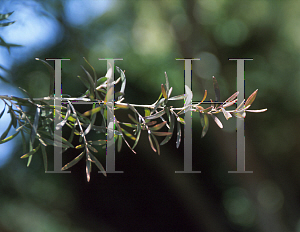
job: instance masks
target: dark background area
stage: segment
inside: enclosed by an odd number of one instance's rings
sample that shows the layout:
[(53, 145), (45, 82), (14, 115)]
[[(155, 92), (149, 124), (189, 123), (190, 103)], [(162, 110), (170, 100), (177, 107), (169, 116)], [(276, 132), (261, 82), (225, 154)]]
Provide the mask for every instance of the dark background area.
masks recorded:
[[(86, 90), (76, 75), (85, 75), (80, 65), (87, 67), (83, 56), (96, 68), (98, 76), (104, 76), (106, 72), (106, 62), (97, 60), (104, 57), (123, 58), (115, 64), (126, 71), (127, 83), (124, 101), (137, 104), (152, 104), (160, 94), (160, 84), (165, 82), (164, 71), (168, 73), (169, 81), (175, 95), (184, 93), (184, 63), (175, 58), (202, 58), (193, 62), (192, 89), (195, 101), (201, 101), (205, 89), (208, 89), (208, 99), (215, 99), (211, 76), (215, 76), (219, 83), (223, 102), (236, 91), (236, 61), (229, 61), (228, 58), (254, 58), (245, 62), (245, 90), (247, 98), (254, 90), (260, 89), (251, 109), (269, 108), (267, 112), (257, 114), (248, 112), (245, 120), (246, 156), (246, 169), (254, 174), (229, 174), (228, 171), (236, 170), (236, 119), (232, 118), (227, 121), (220, 115), (224, 128), (220, 129), (211, 119), (207, 135), (201, 139), (201, 126), (198, 114), (193, 113), (193, 170), (202, 171), (202, 174), (174, 174), (183, 169), (183, 141), (177, 150), (175, 136), (165, 145), (161, 147), (161, 156), (152, 151), (144, 132), (134, 154), (124, 144), (120, 153), (116, 153), (116, 170), (123, 170), (124, 174), (109, 174), (105, 178), (94, 165), (90, 183), (86, 180), (84, 159), (70, 169), (72, 174), (44, 174), (42, 153), (35, 154), (31, 165), (27, 168), (27, 161), (19, 158), (23, 153), (21, 140), (17, 137), (10, 160), (0, 168), (0, 232), (70, 231), (75, 232), (110, 231), (188, 231), (211, 232), (300, 232), (300, 217), (299, 196), (300, 192), (299, 151), (299, 97), (300, 1), (274, 1), (260, 0), (248, 1), (176, 0), (108, 1), (104, 1), (55, 0), (51, 1), (2, 1), (2, 13), (15, 11), (11, 17), (16, 23), (0, 31), (4, 39), (16, 26), (21, 36), (36, 32), (34, 27), (26, 27), (30, 22), (48, 28), (53, 39), (47, 44), (37, 37), (32, 49), (23, 56), (19, 56), (30, 45), (11, 49), (11, 54), (2, 51), (2, 60), (11, 59), (10, 73), (7, 77), (11, 86), (24, 88), (34, 97), (48, 96), (49, 74), (44, 66), (33, 58), (71, 58), (62, 62), (62, 92), (73, 97), (81, 95)], [(71, 149), (63, 157), (64, 165), (79, 154), (79, 150)], [(105, 164), (105, 151), (101, 150), (96, 156)], [(51, 169), (53, 148), (47, 150)], [(7, 37), (7, 41), (21, 44), (16, 37)], [(5, 144), (0, 144), (1, 151), (5, 151)]]

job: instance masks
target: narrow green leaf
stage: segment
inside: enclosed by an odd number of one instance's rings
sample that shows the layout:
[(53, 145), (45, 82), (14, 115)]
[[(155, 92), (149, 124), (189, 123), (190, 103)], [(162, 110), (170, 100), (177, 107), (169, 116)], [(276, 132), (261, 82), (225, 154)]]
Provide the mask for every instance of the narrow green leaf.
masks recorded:
[(125, 135), (131, 139), (135, 141), (136, 139), (133, 135), (126, 131), (125, 129), (121, 128), (121, 129), (124, 134)]
[(220, 91), (218, 83), (215, 77), (214, 76), (212, 77), (213, 81), (213, 85), (215, 93), (215, 99), (218, 103), (220, 100)]
[(12, 120), (9, 125), (5, 131), (3, 133), (0, 138), (0, 141), (4, 139), (5, 139), (9, 132), (12, 126)]
[[(116, 66), (116, 70), (121, 74), (121, 80), (122, 82), (120, 92), (123, 93), (125, 92), (126, 83), (126, 79), (124, 71), (120, 69), (120, 68)], [(118, 96), (118, 100), (120, 100), (124, 94), (120, 96)]]
[(79, 78), (88, 90), (85, 94), (87, 95), (89, 93), (90, 85), (89, 81), (86, 80), (86, 78), (84, 78), (78, 75), (77, 77)]
[(22, 139), (23, 147), (23, 153), (27, 152), (26, 151), (26, 141), (25, 136), (23, 130), (21, 130)]
[(85, 133), (81, 136), (84, 136), (88, 134), (92, 128), (92, 126), (93, 126), (96, 119), (96, 114), (93, 114), (91, 117), (91, 122), (90, 123), (84, 132)]
[(47, 155), (45, 146), (42, 145), (41, 147), (43, 159), (44, 167), (46, 173), (48, 169)]
[(99, 140), (95, 141), (88, 141), (89, 144), (96, 145), (103, 145), (107, 143), (107, 141), (105, 140)]
[(198, 113), (200, 114), (200, 121), (203, 128), (202, 131), (201, 138), (203, 138), (207, 132), (208, 131), (209, 123), (208, 117), (207, 114), (202, 113)]
[(37, 132), (39, 119), (40, 113), (40, 107), (38, 107), (37, 106), (36, 111), (33, 124), (32, 126), (30, 138), (31, 143), (34, 144), (34, 142)]
[(37, 152), (40, 146), (40, 143), (36, 148), (30, 151), (29, 153), (25, 154), (19, 158), (26, 158), (33, 155), (33, 154)]
[(6, 105), (7, 104), (5, 104), (3, 109), (1, 113), (0, 114), (0, 119), (2, 117), (5, 111)]
[(4, 14), (0, 14), (0, 20), (3, 20), (8, 18), (14, 11)]
[(157, 136), (168, 136), (173, 134), (170, 132), (161, 132), (153, 131), (152, 133)]
[(149, 116), (145, 117), (145, 119), (155, 119), (160, 117), (165, 114), (165, 110), (161, 110), (161, 111)]
[(170, 134), (166, 136), (164, 140), (160, 143), (160, 145), (164, 145), (165, 144), (171, 139), (174, 129), (175, 119), (173, 113), (171, 113), (170, 116), (170, 127), (168, 131)]
[(161, 123), (149, 128), (151, 131), (155, 131), (160, 130), (165, 124), (166, 126), (167, 121), (165, 121)]
[(83, 151), (75, 158), (70, 162), (65, 165), (61, 170), (63, 171), (68, 169), (76, 164), (81, 160), (84, 155), (86, 151), (85, 150)]
[(87, 76), (87, 79), (90, 85), (90, 90), (89, 88), (90, 93), (89, 91), (90, 96), (89, 96), (92, 100), (95, 99), (95, 91), (96, 89), (95, 82), (94, 82), (92, 77), (88, 71), (82, 66), (80, 67), (83, 69)]
[(170, 90), (168, 77), (166, 72), (165, 72), (166, 86), (166, 91), (168, 94), (169, 97), (169, 90)]
[(49, 72), (50, 72), (51, 76), (50, 74), (50, 84), (49, 95), (50, 97), (54, 96), (54, 88), (55, 76), (55, 72), (53, 67), (47, 62), (43, 60), (38, 59), (40, 58), (34, 58), (37, 60), (41, 62), (47, 67)]
[(85, 116), (89, 116), (97, 113), (100, 111), (102, 111), (100, 110), (104, 107), (102, 106), (98, 106), (100, 107), (97, 107), (91, 110), (87, 111), (81, 115)]
[(94, 75), (94, 83), (96, 83), (97, 77), (96, 71), (95, 70), (91, 64), (87, 61), (85, 57), (83, 57), (83, 58), (88, 65), (90, 66), (93, 71)]
[(156, 124), (158, 122), (156, 121), (149, 121), (151, 122), (147, 122), (146, 125), (148, 126), (152, 126)]
[(176, 148), (180, 148), (179, 147), (181, 140), (181, 126), (179, 121), (177, 121), (177, 137), (176, 144)]
[(76, 149), (80, 149), (85, 147), (85, 144), (81, 144), (79, 145), (78, 145), (74, 148)]
[(98, 150), (90, 145), (88, 144), (87, 143), (87, 147), (92, 151), (96, 153), (98, 153)]
[(137, 128), (137, 125), (129, 123), (118, 122), (121, 124), (131, 128)]
[(102, 165), (94, 155), (90, 153), (90, 157), (93, 162), (95, 163), (98, 168), (102, 173), (104, 176), (107, 176), (106, 172), (103, 166)]
[(72, 143), (69, 142), (69, 141), (62, 137), (58, 136), (55, 134), (54, 133), (54, 138), (58, 140), (60, 139), (63, 141), (61, 142), (67, 145), (72, 148), (74, 148), (73, 144), (72, 146)]
[(120, 152), (122, 147), (122, 136), (121, 135), (117, 135), (117, 141), (118, 139), (117, 147), (117, 151)]
[(0, 144), (7, 142), (11, 140), (15, 137), (17, 136), (20, 131), (19, 131), (14, 134), (2, 140), (0, 140)]
[(141, 127), (139, 123), (137, 126), (137, 136), (134, 144), (132, 148), (133, 150), (135, 148), (138, 143), (141, 133)]
[(185, 98), (185, 94), (183, 94), (181, 95), (175, 96), (168, 99), (169, 100), (181, 100)]
[(16, 22), (14, 21), (10, 22), (4, 23), (0, 23), (0, 27), (3, 27), (11, 25)]
[(177, 121), (181, 123), (181, 124), (185, 124), (185, 122), (183, 118), (179, 117), (177, 117)]
[(167, 99), (168, 98), (167, 95), (164, 85), (165, 84), (161, 84), (161, 91), (164, 98)]
[(135, 124), (139, 124), (139, 123), (135, 118), (134, 119), (132, 115), (128, 114), (128, 116)]
[(153, 134), (152, 132), (151, 134), (150, 134), (155, 143), (158, 154), (159, 156), (160, 154), (160, 146), (156, 138)]
[(152, 138), (151, 140), (151, 135), (152, 134), (148, 133), (148, 137), (150, 145), (153, 151), (156, 152), (156, 150), (153, 145)]

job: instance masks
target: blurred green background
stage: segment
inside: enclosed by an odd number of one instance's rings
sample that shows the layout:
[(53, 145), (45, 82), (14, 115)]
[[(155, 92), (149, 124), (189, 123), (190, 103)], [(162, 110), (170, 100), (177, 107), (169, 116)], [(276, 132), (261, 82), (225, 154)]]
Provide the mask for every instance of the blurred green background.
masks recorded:
[[(10, 69), (8, 73), (3, 74), (11, 84), (1, 81), (0, 95), (9, 87), (9, 95), (21, 93), (15, 89), (19, 86), (25, 89), (34, 97), (46, 97), (49, 89), (49, 74), (44, 66), (33, 58), (71, 58), (63, 62), (62, 77), (63, 93), (78, 97), (86, 90), (76, 75), (85, 75), (79, 65), (86, 65), (83, 56), (95, 67), (99, 77), (106, 74), (106, 63), (97, 58), (123, 58), (123, 61), (116, 61), (116, 65), (126, 71), (127, 82), (125, 102), (140, 104), (152, 104), (160, 94), (160, 84), (165, 82), (163, 72), (167, 72), (174, 95), (184, 93), (184, 63), (175, 58), (201, 58), (193, 63), (192, 89), (195, 101), (201, 101), (205, 89), (209, 90), (207, 99), (214, 98), (213, 86), (211, 76), (215, 76), (219, 83), (223, 102), (236, 91), (236, 62), (227, 60), (231, 58), (254, 58), (245, 62), (245, 90), (247, 98), (255, 89), (260, 89), (251, 109), (269, 108), (267, 112), (258, 114), (248, 113), (245, 120), (246, 150), (246, 169), (254, 174), (228, 174), (236, 168), (236, 146), (235, 117), (227, 121), (221, 116), (224, 128), (220, 129), (211, 119), (208, 134), (201, 139), (201, 127), (198, 113), (193, 115), (193, 170), (202, 171), (202, 174), (175, 174), (175, 171), (183, 170), (183, 143), (176, 150), (175, 137), (161, 148), (161, 156), (153, 152), (144, 133), (134, 155), (124, 144), (121, 152), (116, 154), (116, 170), (122, 170), (125, 174), (109, 174), (106, 178), (93, 169), (90, 184), (86, 180), (84, 159), (71, 169), (72, 174), (45, 174), (41, 154), (36, 154), (30, 167), (26, 168), (26, 161), (18, 158), (23, 154), (20, 137), (10, 144), (11, 157), (0, 169), (0, 232), (25, 232), (58, 231), (62, 232), (129, 231), (270, 232), (300, 232), (300, 173), (299, 144), (295, 141), (299, 140), (300, 70), (300, 1), (260, 0), (247, 1), (225, 0), (126, 0), (118, 1), (90, 0), (14, 1), (2, 0), (0, 4), (2, 13), (15, 11), (9, 18), (17, 23), (0, 29), (1, 36), (8, 42), (21, 44), (25, 47), (12, 48), (10, 55), (5, 48), (1, 48), (0, 64)], [(78, 150), (70, 150), (64, 157), (64, 165), (78, 155)], [(105, 151), (97, 157), (105, 163)], [(9, 148), (1, 143), (1, 153)], [(6, 123), (1, 121), (4, 131)], [(53, 158), (49, 155), (49, 163)]]

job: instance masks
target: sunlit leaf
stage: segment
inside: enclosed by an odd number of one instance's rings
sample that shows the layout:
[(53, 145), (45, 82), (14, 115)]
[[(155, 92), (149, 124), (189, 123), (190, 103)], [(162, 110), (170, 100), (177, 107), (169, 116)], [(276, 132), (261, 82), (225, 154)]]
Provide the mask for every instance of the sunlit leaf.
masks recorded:
[(122, 97), (124, 95), (126, 84), (126, 79), (124, 71), (122, 70), (117, 66), (116, 65), (116, 69), (121, 75), (121, 80), (122, 82), (120, 92), (123, 93), (123, 95), (119, 96), (118, 95), (118, 99), (119, 101)]
[(96, 114), (94, 114), (90, 117), (92, 117), (91, 120), (90, 124), (88, 126), (84, 132), (82, 136), (84, 136), (88, 134), (92, 128), (92, 126), (93, 126), (96, 119)]
[(169, 90), (168, 94), (167, 92), (168, 98), (169, 98), (172, 92), (173, 87), (172, 86)]
[(221, 122), (215, 115), (211, 114), (210, 114), (213, 119), (220, 128), (223, 128), (223, 126)]
[(129, 108), (128, 104), (122, 103), (123, 104), (119, 103), (115, 103), (115, 107), (123, 109), (128, 109)]
[[(185, 89), (186, 97), (185, 101), (184, 106), (187, 106), (191, 104), (192, 102), (193, 95), (191, 89), (186, 85), (185, 84)], [(191, 108), (189, 107), (185, 110), (187, 111)]]
[(40, 146), (40, 143), (37, 147), (26, 154), (25, 154), (19, 158), (26, 158), (32, 155), (37, 152)]
[(85, 144), (81, 144), (79, 145), (78, 145), (74, 148), (76, 149), (80, 149), (85, 147)]
[(161, 84), (161, 91), (164, 98), (167, 99), (168, 98), (167, 95), (164, 85), (165, 84)]
[(223, 112), (224, 116), (226, 119), (227, 120), (233, 116), (223, 108), (221, 108), (222, 112)]
[(67, 122), (69, 117), (71, 113), (70, 105), (68, 103), (67, 110), (65, 117), (62, 121), (57, 124), (55, 129), (58, 130), (60, 130), (65, 124)]
[(118, 122), (121, 124), (131, 128), (137, 128), (137, 125), (129, 123)]
[(247, 112), (251, 112), (258, 113), (267, 111), (267, 108), (263, 109), (257, 110), (246, 110)]
[(14, 134), (2, 140), (0, 140), (0, 144), (7, 142), (11, 140), (15, 137), (17, 136), (20, 131), (19, 131)]
[(68, 169), (76, 164), (81, 160), (84, 155), (86, 151), (85, 149), (84, 151), (83, 151), (75, 158), (70, 162), (64, 166), (61, 170), (63, 171)]
[(177, 117), (177, 121), (181, 123), (181, 124), (185, 124), (185, 122), (183, 118), (179, 117)]
[(121, 129), (124, 134), (125, 135), (131, 139), (135, 141), (136, 139), (133, 135), (125, 130), (126, 129), (121, 128)]
[(98, 113), (103, 107), (104, 106), (100, 106), (98, 107), (97, 107), (91, 110), (87, 111), (81, 115), (88, 117), (86, 116), (88, 116)]
[(245, 106), (246, 107), (251, 105), (255, 99), (257, 94), (258, 89), (256, 90), (250, 95), (246, 101)]
[(86, 161), (86, 170), (87, 180), (89, 183), (90, 179), (90, 175), (92, 167), (91, 160), (92, 162), (91, 155), (90, 157), (91, 153), (88, 151), (86, 155), (87, 156)]

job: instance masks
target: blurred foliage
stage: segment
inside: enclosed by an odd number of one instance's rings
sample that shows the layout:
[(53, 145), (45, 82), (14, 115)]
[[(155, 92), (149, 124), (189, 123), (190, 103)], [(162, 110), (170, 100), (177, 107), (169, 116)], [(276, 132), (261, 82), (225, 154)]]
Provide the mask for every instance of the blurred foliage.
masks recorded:
[[(174, 58), (198, 57), (202, 60), (193, 62), (193, 100), (201, 101), (205, 88), (209, 99), (214, 97), (209, 95), (214, 92), (210, 76), (216, 76), (222, 96), (228, 96), (236, 91), (236, 64), (227, 58), (254, 58), (245, 63), (245, 95), (249, 96), (255, 89), (259, 89), (255, 104), (257, 108), (269, 108), (266, 113), (247, 117), (245, 121), (246, 145), (246, 170), (253, 170), (253, 174), (227, 174), (236, 168), (236, 137), (234, 121), (220, 119), (225, 128), (211, 127), (205, 138), (201, 139), (201, 127), (198, 116), (193, 117), (193, 170), (202, 170), (201, 174), (175, 174), (174, 171), (183, 169), (183, 144), (176, 150), (176, 138), (172, 138), (161, 150), (161, 156), (154, 156), (150, 149), (148, 138), (141, 136), (140, 144), (135, 150), (142, 155), (133, 155), (129, 148), (116, 156), (116, 168), (125, 172), (121, 175), (116, 174), (104, 178), (95, 172), (94, 182), (87, 184), (83, 174), (84, 162), (71, 168), (73, 174), (57, 175), (42, 174), (42, 159), (33, 159), (30, 169), (24, 169), (24, 161), (18, 159), (22, 151), (17, 146), (11, 162), (1, 169), (1, 196), (0, 231), (46, 231), (196, 231), (258, 231), (265, 232), (300, 231), (299, 189), (300, 185), (298, 132), (299, 100), (299, 29), (300, 1), (245, 1), (213, 0), (113, 1), (105, 13), (81, 25), (71, 24), (66, 17), (65, 1), (56, 0), (39, 2), (48, 15), (41, 13), (41, 17), (50, 17), (63, 28), (61, 38), (54, 46), (45, 48), (33, 54), (31, 59), (13, 65), (11, 82), (26, 89), (33, 98), (49, 95), (49, 75), (42, 65), (38, 65), (34, 57), (71, 58), (63, 65), (62, 76), (63, 93), (73, 96), (84, 94), (85, 87), (76, 76), (85, 74), (80, 68), (84, 56), (102, 77), (107, 66), (97, 58), (121, 57), (124, 61), (116, 61), (117, 65), (126, 69), (126, 100), (133, 104), (150, 104), (156, 100), (161, 91), (160, 86), (166, 70), (174, 95), (180, 95), (184, 90), (183, 64)], [(78, 156), (78, 152), (70, 152), (65, 159), (65, 164)], [(49, 156), (49, 168), (53, 165)], [(89, 110), (83, 107), (81, 113)]]

